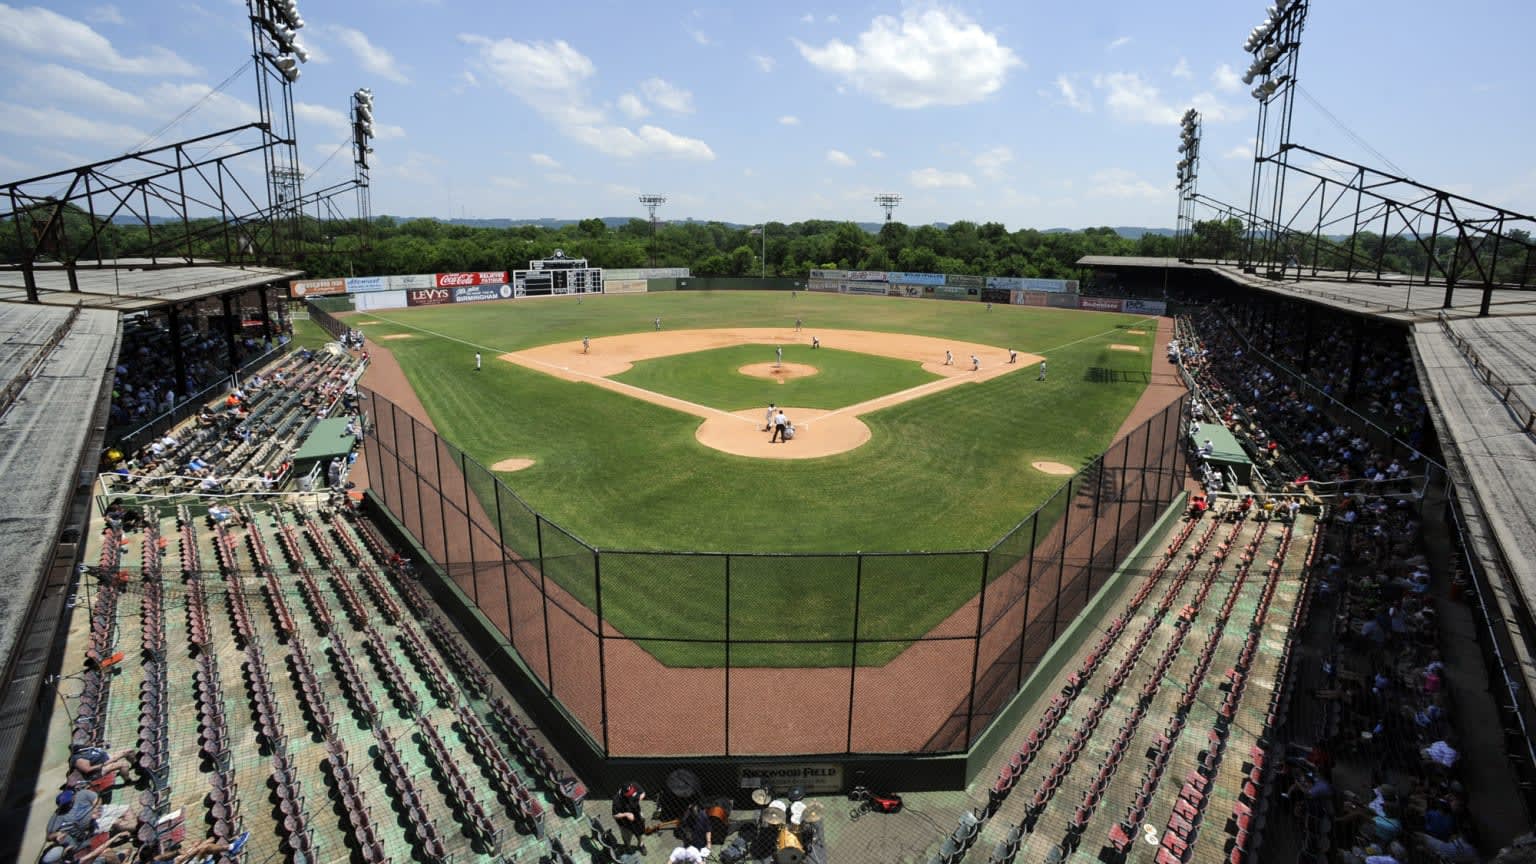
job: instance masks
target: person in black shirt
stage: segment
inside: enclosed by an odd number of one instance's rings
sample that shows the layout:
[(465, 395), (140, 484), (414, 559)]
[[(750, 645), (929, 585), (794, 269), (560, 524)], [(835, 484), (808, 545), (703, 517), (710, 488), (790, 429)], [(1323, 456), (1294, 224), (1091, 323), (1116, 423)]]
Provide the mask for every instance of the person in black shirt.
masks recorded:
[(644, 791), (637, 783), (631, 782), (622, 787), (612, 801), (612, 816), (619, 829), (623, 845), (635, 847), (644, 855), (644, 819), (641, 812), (641, 803), (647, 797)]

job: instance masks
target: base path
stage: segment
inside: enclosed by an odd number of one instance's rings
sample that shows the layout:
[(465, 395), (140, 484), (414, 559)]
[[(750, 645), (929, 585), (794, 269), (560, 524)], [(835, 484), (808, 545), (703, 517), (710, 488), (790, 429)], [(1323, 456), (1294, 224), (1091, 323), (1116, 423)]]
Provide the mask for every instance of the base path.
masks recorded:
[[(982, 382), (1036, 364), (1042, 357), (1021, 352), (1016, 363), (1008, 363), (1008, 348), (918, 335), (846, 330), (826, 330), (798, 333), (789, 328), (722, 328), (701, 330), (651, 331), (592, 339), (588, 348), (577, 342), (556, 343), (501, 355), (501, 359), (569, 380), (583, 381), (702, 418), (695, 437), (706, 446), (736, 455), (782, 459), (816, 458), (849, 451), (869, 441), (872, 434), (859, 416), (970, 382)], [(834, 410), (785, 407), (785, 414), (796, 424), (797, 436), (792, 442), (769, 444), (769, 433), (762, 430), (763, 409), (728, 412), (613, 380), (636, 362), (745, 344), (809, 345), (813, 334), (826, 347), (916, 362), (941, 379)], [(974, 372), (969, 358), (974, 354), (980, 362), (980, 369)], [(953, 356), (953, 365), (945, 365), (946, 350)]]

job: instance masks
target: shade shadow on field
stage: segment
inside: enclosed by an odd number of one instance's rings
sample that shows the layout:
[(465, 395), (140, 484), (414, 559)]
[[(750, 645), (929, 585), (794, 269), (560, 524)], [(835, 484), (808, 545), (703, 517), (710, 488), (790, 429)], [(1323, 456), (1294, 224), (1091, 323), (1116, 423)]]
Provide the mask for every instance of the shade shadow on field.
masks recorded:
[(1150, 383), (1150, 374), (1147, 370), (1117, 369), (1101, 366), (1089, 366), (1084, 370), (1083, 380), (1088, 383), (1101, 384), (1113, 384), (1122, 383), (1145, 384)]

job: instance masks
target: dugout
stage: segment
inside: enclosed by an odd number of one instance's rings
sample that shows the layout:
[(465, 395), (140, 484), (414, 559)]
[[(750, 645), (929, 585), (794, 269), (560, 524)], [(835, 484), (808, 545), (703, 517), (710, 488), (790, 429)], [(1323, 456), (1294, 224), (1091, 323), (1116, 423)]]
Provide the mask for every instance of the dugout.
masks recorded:
[(1198, 432), (1191, 432), (1189, 436), (1191, 449), (1197, 451), (1208, 439), (1212, 445), (1212, 453), (1206, 459), (1213, 469), (1224, 474), (1229, 470), (1233, 472), (1240, 483), (1246, 485), (1251, 482), (1252, 462), (1231, 432), (1222, 425), (1213, 423), (1201, 425)]
[(317, 464), (323, 467), (333, 458), (347, 456), (351, 451), (356, 440), (355, 436), (347, 433), (348, 417), (320, 419), (293, 457), (293, 476), (300, 477), (306, 476)]

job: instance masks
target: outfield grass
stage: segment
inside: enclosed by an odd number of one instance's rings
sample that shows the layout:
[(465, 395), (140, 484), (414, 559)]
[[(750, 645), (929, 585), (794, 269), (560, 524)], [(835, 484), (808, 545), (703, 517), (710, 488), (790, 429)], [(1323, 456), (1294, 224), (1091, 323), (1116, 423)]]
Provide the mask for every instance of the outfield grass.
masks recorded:
[(755, 363), (774, 362), (776, 345), (747, 344), (637, 362), (631, 369), (613, 378), (639, 387), (727, 411), (764, 407), (770, 403), (806, 408), (835, 409), (933, 381), (940, 377), (922, 369), (918, 362), (825, 348), (815, 350), (805, 345), (784, 345), (783, 362), (815, 366), (819, 374), (781, 382), (741, 374), (740, 367)]
[[(1082, 465), (1103, 450), (1145, 387), (1156, 322), (1134, 316), (967, 303), (766, 292), (670, 293), (520, 301), (356, 314), (373, 339), (396, 332), (414, 337), (382, 343), (396, 355), (441, 434), (486, 466), (510, 455), (534, 458), (534, 467), (501, 477), (529, 505), (586, 542), (605, 549), (821, 552), (979, 549), (990, 546), (1063, 482), (1029, 467), (1035, 459)], [(597, 387), (490, 360), (497, 353), (561, 341), (648, 330), (659, 315), (667, 329), (785, 326), (802, 317), (807, 338), (819, 327), (908, 333), (981, 342), (1046, 355), (1050, 380), (1039, 383), (1027, 372), (952, 388), (865, 416), (873, 439), (855, 451), (813, 460), (758, 460), (707, 449), (693, 437), (699, 419)], [(852, 635), (852, 558), (732, 559), (732, 638), (845, 639)], [(624, 556), (603, 552), (603, 599), (605, 615), (626, 635), (666, 638), (723, 638), (724, 558)], [(969, 557), (929, 558), (919, 573), (908, 558), (866, 559), (860, 638), (911, 639), (930, 628), (976, 592), (981, 574)], [(733, 647), (732, 664), (811, 665), (847, 663), (846, 646), (743, 646)], [(555, 556), (546, 530), (546, 572), (584, 602), (594, 602), (590, 555)], [(645, 642), (646, 649), (672, 665), (716, 665), (719, 646)], [(520, 550), (532, 558), (532, 521), (503, 510)], [(884, 663), (903, 646), (861, 647), (859, 663)], [(476, 349), (488, 354), (484, 373), (469, 372)], [(1141, 353), (1108, 350), (1111, 343), (1138, 345)], [(1144, 335), (1125, 333), (1140, 322)]]

